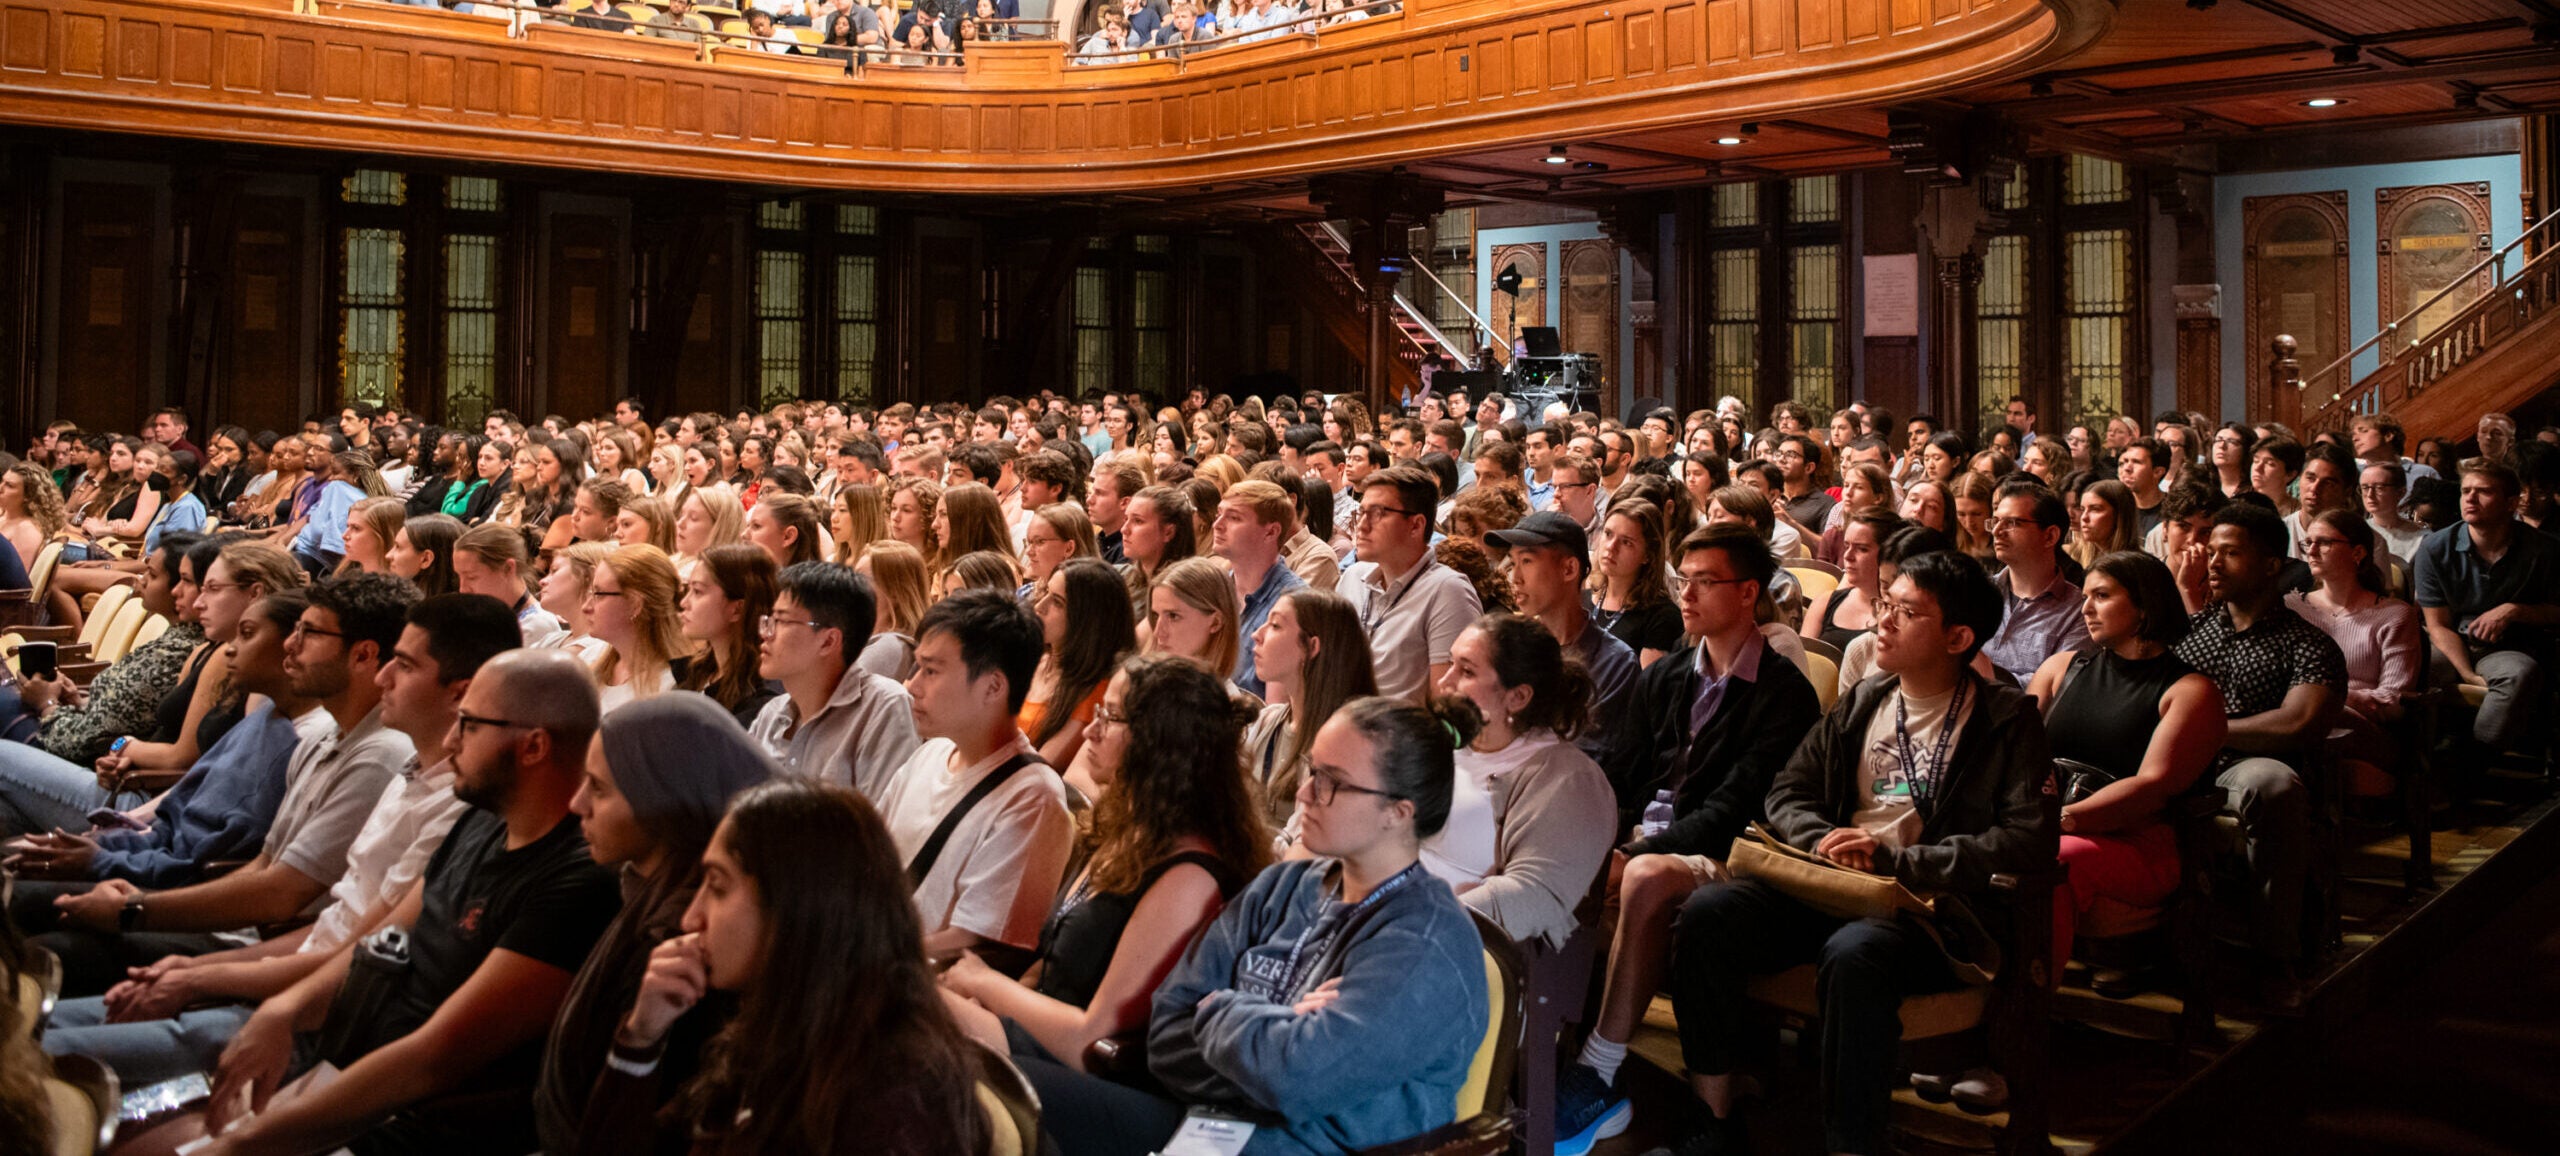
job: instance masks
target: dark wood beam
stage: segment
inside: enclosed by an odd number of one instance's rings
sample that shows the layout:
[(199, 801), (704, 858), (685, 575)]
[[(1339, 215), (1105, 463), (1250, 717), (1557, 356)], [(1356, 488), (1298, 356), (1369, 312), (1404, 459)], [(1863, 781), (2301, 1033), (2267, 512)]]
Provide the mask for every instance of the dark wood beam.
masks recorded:
[(2488, 53), (2406, 69), (2392, 69), (2370, 64), (2338, 66), (2277, 75), (2116, 89), (2106, 95), (2083, 98), (2041, 98), (1993, 103), (1984, 107), (2016, 120), (2031, 121), (2108, 111), (2153, 109), (2165, 104), (2194, 104), (2213, 100), (2286, 95), (2302, 92), (2310, 85), (2331, 93), (2376, 85), (2477, 78), (2511, 72), (2537, 72), (2545, 76), (2560, 66), (2560, 45)]

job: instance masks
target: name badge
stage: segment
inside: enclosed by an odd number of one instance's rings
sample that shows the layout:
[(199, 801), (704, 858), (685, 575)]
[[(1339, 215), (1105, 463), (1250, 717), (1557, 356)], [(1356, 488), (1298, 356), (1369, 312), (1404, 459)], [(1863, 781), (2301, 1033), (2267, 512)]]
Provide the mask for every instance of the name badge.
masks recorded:
[(1252, 1123), (1205, 1108), (1193, 1107), (1187, 1112), (1181, 1128), (1157, 1156), (1239, 1156), (1257, 1127)]

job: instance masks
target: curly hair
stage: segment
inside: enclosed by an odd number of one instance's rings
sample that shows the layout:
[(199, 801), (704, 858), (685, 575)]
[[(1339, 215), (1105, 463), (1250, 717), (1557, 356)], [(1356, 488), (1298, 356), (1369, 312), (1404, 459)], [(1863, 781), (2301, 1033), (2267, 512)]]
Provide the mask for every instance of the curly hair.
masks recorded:
[(26, 515), (34, 521), (45, 536), (49, 537), (62, 531), (68, 525), (69, 517), (62, 493), (49, 473), (40, 466), (29, 462), (20, 462), (8, 468), (7, 473), (19, 477), (21, 485), (22, 502)]
[(1462, 574), (1475, 589), (1482, 608), (1507, 611), (1513, 609), (1508, 583), (1495, 567), (1489, 553), (1479, 539), (1453, 537), (1444, 538), (1435, 548), (1436, 561)]
[(1128, 682), (1123, 709), (1128, 718), (1125, 750), (1111, 786), (1095, 804), (1089, 886), (1099, 894), (1127, 894), (1135, 891), (1147, 870), (1171, 855), (1186, 836), (1203, 838), (1223, 862), (1250, 878), (1268, 859), (1268, 836), (1241, 767), (1242, 736), (1247, 720), (1223, 679), (1194, 664), (1169, 655), (1132, 657), (1120, 670)]
[(908, 542), (924, 555), (929, 566), (941, 555), (941, 540), (933, 528), (933, 514), (941, 502), (943, 491), (939, 484), (931, 480), (910, 475), (900, 475), (889, 480), (885, 507), (890, 513), (889, 524), (894, 526), (896, 501), (902, 495), (911, 495), (922, 514), (924, 542)]

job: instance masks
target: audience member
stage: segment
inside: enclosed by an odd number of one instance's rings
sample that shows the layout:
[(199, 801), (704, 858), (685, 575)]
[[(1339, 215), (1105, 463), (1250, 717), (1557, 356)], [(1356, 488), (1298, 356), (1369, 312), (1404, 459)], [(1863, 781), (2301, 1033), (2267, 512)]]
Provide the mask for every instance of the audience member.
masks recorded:
[(2398, 743), (2392, 726), (2404, 717), (2403, 699), (2421, 692), (2427, 673), (2427, 634), (2423, 617), (2411, 603), (2387, 596), (2377, 559), (2382, 556), (2377, 536), (2365, 519), (2348, 510), (2333, 509), (2316, 516), (2300, 543), (2317, 586), (2308, 592), (2286, 595), (2285, 605), (2331, 637), (2345, 660), (2347, 686), (2339, 723), (2354, 734), (2340, 751), (2353, 774), (2349, 792), (2365, 796), (2389, 793), (2385, 769), (2396, 767)]
[(2432, 649), (2430, 664), (2435, 680), (2483, 688), (2484, 696), (2471, 727), (2472, 740), (2492, 753), (2529, 748), (2529, 737), (2542, 732), (2534, 717), (2543, 699), (2543, 667), (2552, 657), (2552, 628), (2560, 625), (2560, 541), (2522, 524), (2516, 516), (2519, 487), (2516, 472), (2486, 456), (2463, 463), (2459, 470), (2461, 524), (2431, 533), (2419, 549), (2415, 571), (2415, 602), (2422, 611)]
[(763, 620), (773, 613), (778, 570), (770, 554), (750, 543), (734, 543), (709, 549), (683, 581), (679, 607), (679, 628), (687, 642), (697, 648), (677, 686), (706, 694), (730, 711), (742, 726), (752, 727), (761, 710), (780, 693), (779, 687), (759, 672)]
[[(1286, 491), (1268, 482), (1248, 480), (1229, 488), (1218, 505), (1211, 550), (1230, 565), (1238, 610), (1234, 630), (1239, 640), (1250, 638), (1268, 616), (1274, 603), (1286, 592), (1306, 586), (1302, 579), (1281, 562), (1281, 547), (1296, 518)], [(1238, 644), (1232, 679), (1240, 689), (1259, 697), (1265, 691), (1263, 681), (1256, 676), (1251, 647)]]
[(1982, 652), (1996, 670), (2021, 683), (2053, 656), (2078, 649), (2090, 640), (2082, 609), (2083, 590), (2062, 572), (2068, 557), (2060, 549), (2067, 521), (2066, 507), (2057, 495), (2040, 485), (2015, 484), (2003, 486), (1987, 529), (1994, 554), (2002, 567), (1993, 578), (2003, 597), (2004, 614), (1998, 630), (1982, 647)]
[(523, 534), (512, 527), (491, 523), (473, 527), (454, 542), (453, 557), (457, 591), (491, 596), (510, 606), (522, 627), (525, 644), (531, 647), (563, 629), (558, 617), (543, 609), (533, 597), (523, 574), (529, 558)]
[(1592, 683), (1589, 714), (1575, 730), (1583, 752), (1596, 756), (1605, 746), (1608, 729), (1624, 721), (1623, 707), (1639, 669), (1634, 649), (1596, 623), (1583, 594), (1591, 573), (1587, 539), (1581, 527), (1559, 513), (1543, 512), (1529, 515), (1515, 527), (1488, 535), (1488, 542), (1506, 548), (1510, 586), (1517, 611), (1545, 627), (1569, 653), (1575, 655)]
[(1078, 756), (1113, 673), (1137, 647), (1135, 622), (1117, 572), (1095, 558), (1071, 561), (1047, 578), (1029, 602), (1043, 626), (1044, 648), (1019, 720), (1023, 732), (1050, 766), (1078, 767)]
[(787, 773), (857, 790), (867, 798), (882, 798), (918, 744), (914, 710), (907, 690), (890, 679), (855, 665), (878, 615), (870, 581), (847, 567), (804, 561), (781, 571), (769, 611), (754, 628), (761, 638), (759, 674), (783, 691), (764, 705), (750, 728), (757, 742)]
[[(1640, 665), (1648, 669), (1662, 657), (1681, 648), (1680, 611), (1669, 589), (1670, 562), (1665, 558), (1674, 530), (1663, 524), (1663, 513), (1650, 502), (1633, 499), (1614, 504), (1604, 521), (1596, 563), (1594, 619), (1638, 654)], [(1684, 538), (1690, 528), (1682, 527), (1675, 531)]]

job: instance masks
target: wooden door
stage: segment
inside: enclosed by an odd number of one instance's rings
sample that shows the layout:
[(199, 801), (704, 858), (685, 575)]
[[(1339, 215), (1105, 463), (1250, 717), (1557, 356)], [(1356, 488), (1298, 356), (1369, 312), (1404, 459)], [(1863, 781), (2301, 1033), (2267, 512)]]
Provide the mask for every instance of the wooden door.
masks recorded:
[(297, 428), (302, 410), (302, 379), (305, 349), (311, 340), (306, 309), (306, 199), (297, 195), (239, 195), (231, 237), (219, 250), (224, 256), (221, 317), (216, 321), (217, 363), (214, 378), (212, 421), (256, 430)]
[[(562, 212), (551, 216), (547, 257), (548, 271), (544, 317), (547, 363), (536, 392), (545, 413), (556, 413), (576, 419), (607, 412), (621, 392), (619, 355), (625, 318), (620, 273), (621, 222), (601, 214)], [(526, 414), (528, 421), (539, 421), (541, 414)]]

